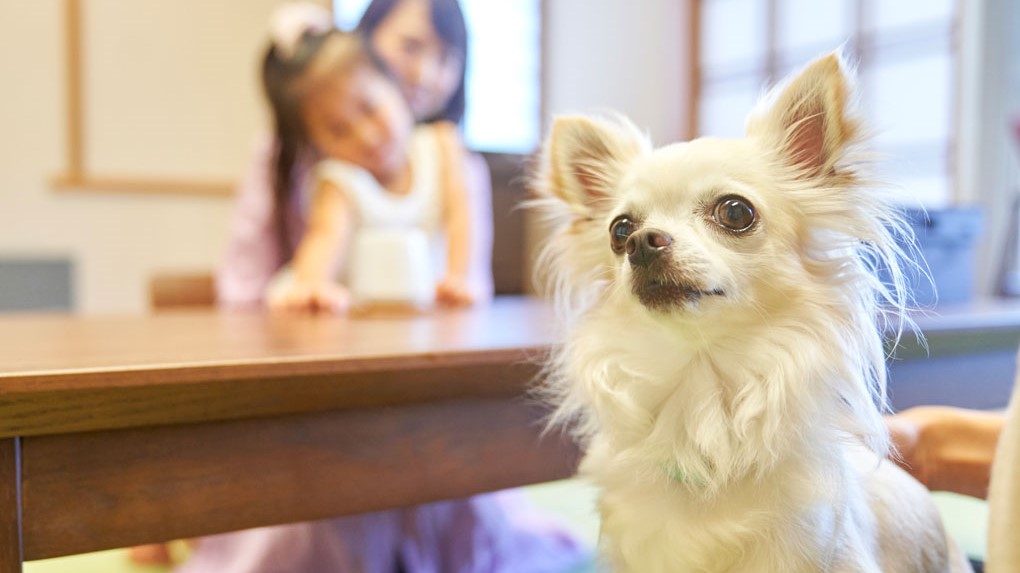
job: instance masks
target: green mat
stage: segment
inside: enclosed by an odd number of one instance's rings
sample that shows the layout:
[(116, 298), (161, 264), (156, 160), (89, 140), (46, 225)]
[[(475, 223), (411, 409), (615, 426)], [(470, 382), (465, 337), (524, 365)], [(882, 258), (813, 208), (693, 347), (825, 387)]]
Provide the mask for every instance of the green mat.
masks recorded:
[(113, 550), (74, 556), (29, 562), (24, 565), (24, 573), (166, 573), (172, 569), (168, 567), (142, 566), (129, 562), (126, 550)]

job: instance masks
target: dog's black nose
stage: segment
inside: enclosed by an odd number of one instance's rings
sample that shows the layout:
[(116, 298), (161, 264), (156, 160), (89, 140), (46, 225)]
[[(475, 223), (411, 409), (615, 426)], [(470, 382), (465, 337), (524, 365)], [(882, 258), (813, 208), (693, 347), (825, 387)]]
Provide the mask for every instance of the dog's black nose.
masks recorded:
[(626, 242), (625, 247), (630, 263), (635, 266), (647, 266), (657, 259), (661, 253), (669, 249), (673, 241), (672, 237), (663, 231), (652, 228), (647, 228), (633, 233)]

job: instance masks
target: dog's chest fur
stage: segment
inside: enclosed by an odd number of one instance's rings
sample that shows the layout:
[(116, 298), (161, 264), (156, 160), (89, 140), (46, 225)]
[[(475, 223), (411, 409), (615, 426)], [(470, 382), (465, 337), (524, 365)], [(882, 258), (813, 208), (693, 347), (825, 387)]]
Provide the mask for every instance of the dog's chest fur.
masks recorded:
[(693, 571), (742, 573), (808, 573), (844, 571), (879, 571), (872, 557), (874, 552), (860, 535), (861, 531), (870, 532), (868, 513), (852, 506), (850, 492), (839, 492), (813, 480), (811, 469), (791, 460), (788, 468), (764, 480), (733, 485), (725, 489), (722, 497), (707, 500), (681, 486), (649, 480), (645, 483), (601, 467), (595, 470), (594, 478), (604, 485), (604, 494), (600, 502), (603, 534), (608, 554), (614, 562), (625, 565), (618, 570), (625, 572), (664, 573)]
[[(593, 435), (581, 470), (604, 489), (600, 505), (604, 538), (616, 562), (627, 563), (631, 571), (725, 571), (784, 572), (834, 570), (831, 562), (844, 561), (846, 553), (861, 554), (860, 542), (835, 530), (859, 531), (867, 515), (851, 504), (860, 485), (837, 443), (840, 437), (823, 425), (816, 431), (806, 431), (800, 421), (825, 415), (829, 402), (818, 395), (831, 387), (824, 378), (836, 375), (833, 366), (818, 362), (827, 351), (809, 346), (828, 343), (824, 332), (813, 340), (796, 337), (778, 321), (770, 328), (743, 330), (693, 323), (677, 332), (640, 316), (640, 309), (634, 309), (635, 327), (622, 333), (613, 319), (621, 309), (596, 310), (576, 328), (566, 350), (577, 392), (572, 398), (587, 403)], [(800, 396), (787, 394), (791, 388), (803, 390)], [(781, 424), (771, 424), (782, 410)]]

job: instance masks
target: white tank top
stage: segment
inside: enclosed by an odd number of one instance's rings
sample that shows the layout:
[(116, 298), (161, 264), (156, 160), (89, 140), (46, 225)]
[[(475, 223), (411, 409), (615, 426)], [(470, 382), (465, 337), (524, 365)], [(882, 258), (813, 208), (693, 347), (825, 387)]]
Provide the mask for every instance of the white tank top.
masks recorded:
[(441, 223), (440, 166), (441, 159), (438, 147), (435, 128), (426, 125), (415, 128), (410, 139), (409, 156), (412, 172), (412, 183), (410, 191), (405, 195), (399, 195), (386, 191), (370, 173), (358, 166), (341, 160), (327, 159), (316, 165), (316, 178), (331, 182), (347, 194), (355, 210), (359, 227), (419, 227), (430, 235), (438, 233)]

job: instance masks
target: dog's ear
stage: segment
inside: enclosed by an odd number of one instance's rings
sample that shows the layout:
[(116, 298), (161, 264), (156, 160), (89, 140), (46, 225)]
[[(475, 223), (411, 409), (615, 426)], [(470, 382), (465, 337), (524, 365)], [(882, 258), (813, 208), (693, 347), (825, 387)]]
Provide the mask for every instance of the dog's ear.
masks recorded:
[(547, 185), (552, 193), (565, 202), (584, 211), (596, 210), (598, 204), (611, 196), (617, 180), (632, 159), (650, 150), (650, 142), (631, 123), (622, 117), (610, 119), (597, 119), (580, 116), (564, 116), (556, 118), (549, 137), (546, 152)]
[(770, 148), (779, 150), (783, 161), (798, 171), (801, 177), (829, 176), (834, 174), (837, 164), (849, 145), (858, 140), (860, 128), (858, 120), (850, 115), (849, 105), (852, 81), (838, 52), (818, 59), (774, 89), (760, 104), (749, 120), (747, 131), (749, 136), (763, 137)]

